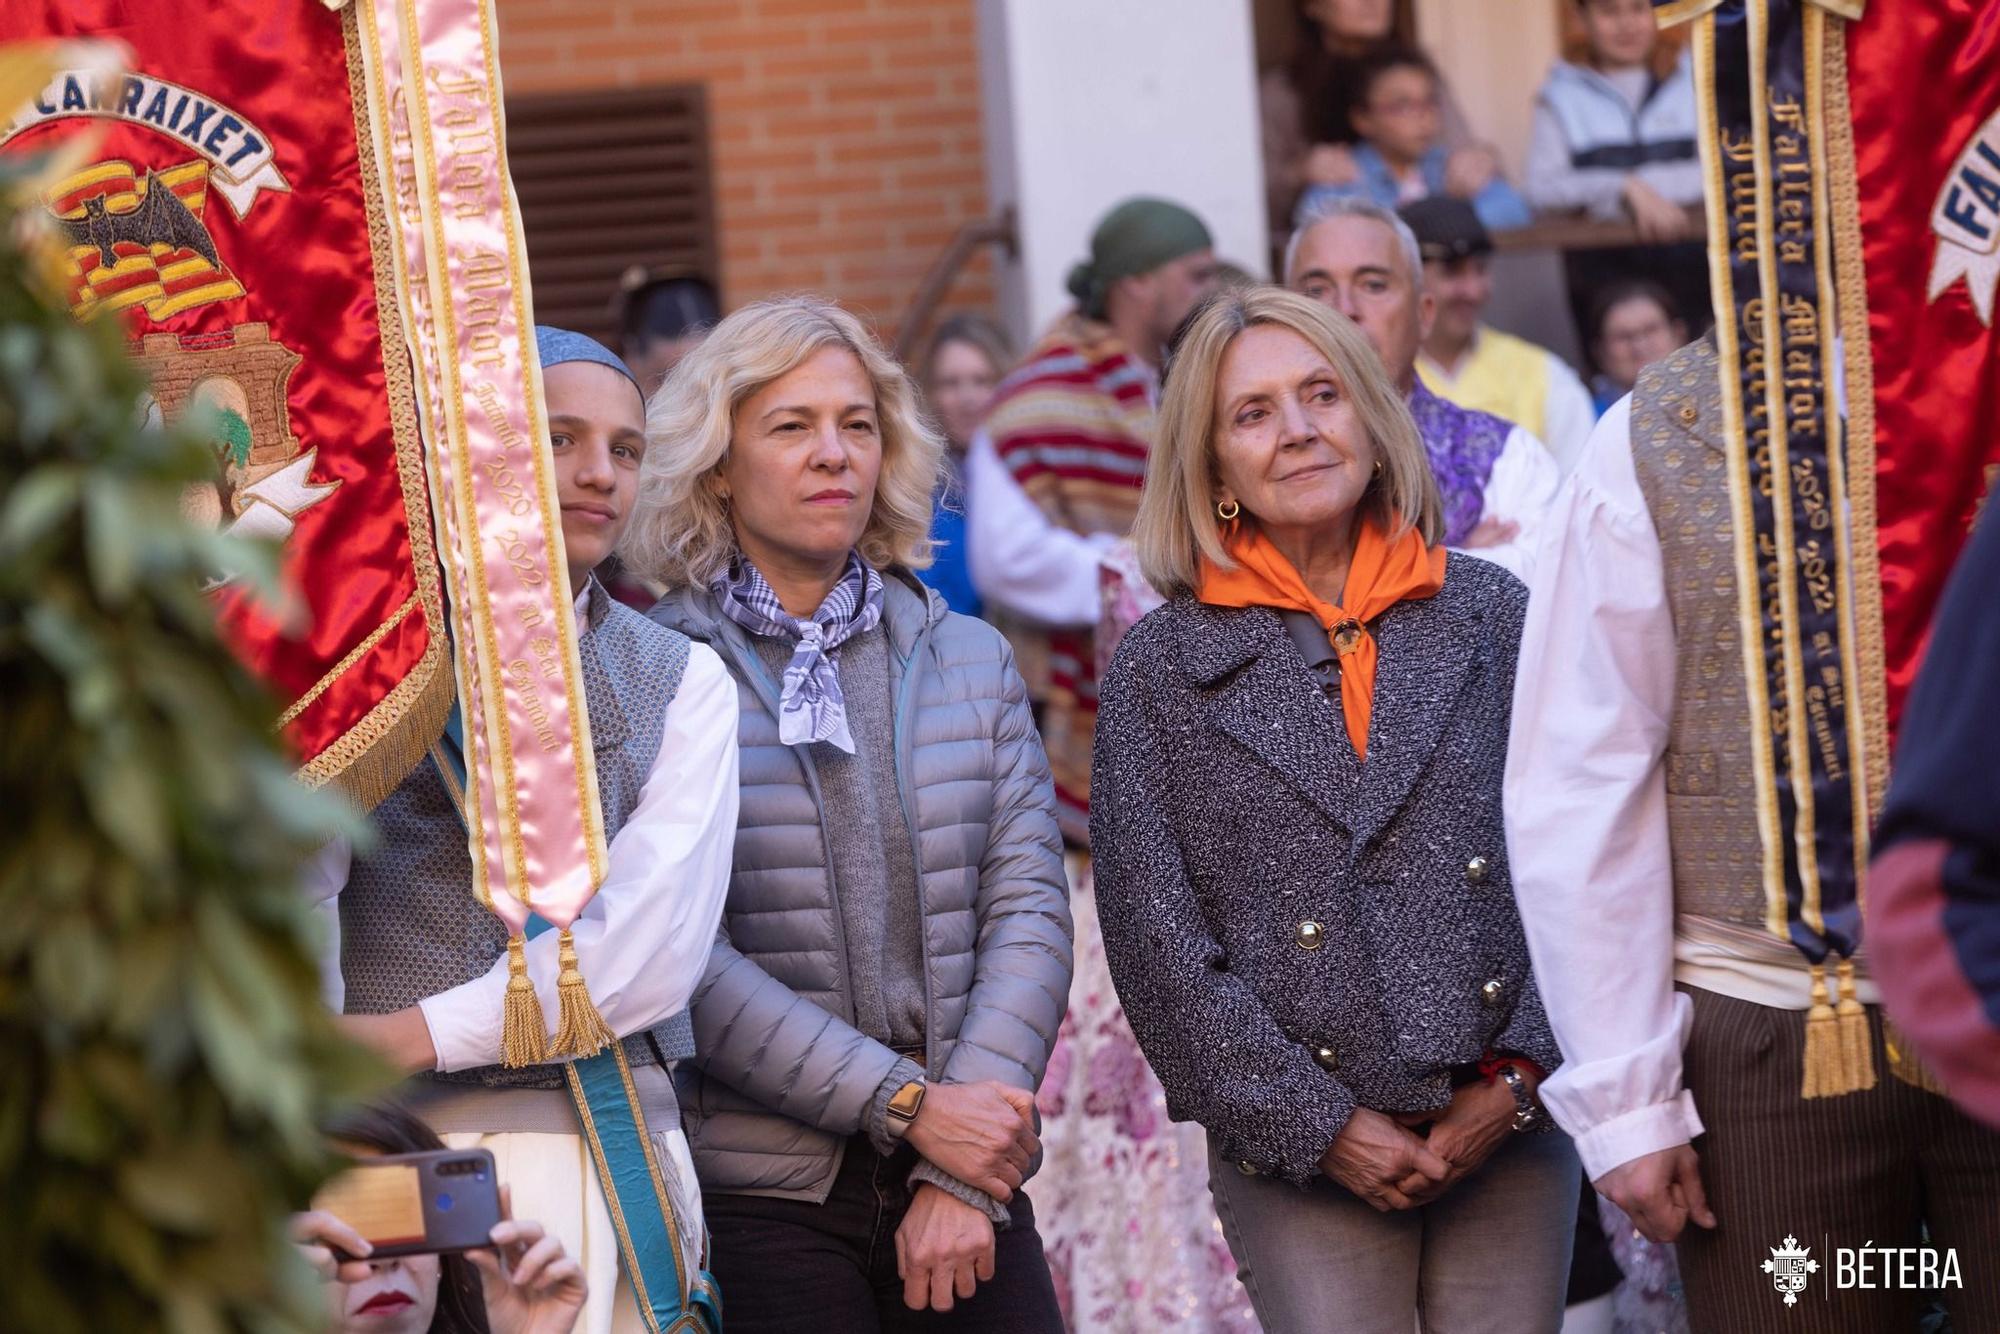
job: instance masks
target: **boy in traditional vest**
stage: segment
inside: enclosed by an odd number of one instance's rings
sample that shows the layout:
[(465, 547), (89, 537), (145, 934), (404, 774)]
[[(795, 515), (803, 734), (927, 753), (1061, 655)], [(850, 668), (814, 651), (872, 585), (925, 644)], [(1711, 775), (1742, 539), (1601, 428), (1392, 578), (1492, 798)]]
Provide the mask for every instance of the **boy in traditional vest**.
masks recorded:
[[(672, 1208), (682, 1276), (696, 1270), (704, 1241), (699, 1195), (674, 1096), (670, 1066), (694, 1053), (686, 1008), (717, 931), (728, 883), (738, 801), (737, 706), (734, 684), (715, 653), (613, 601), (590, 572), (611, 553), (632, 512), (645, 444), (645, 405), (637, 382), (618, 357), (582, 334), (537, 328), (570, 587), (577, 593), (578, 643), (609, 861), (606, 879), (570, 932), (598, 1010), (620, 1042)], [(410, 1107), (454, 1146), (492, 1149), (517, 1215), (539, 1219), (585, 1265), (591, 1294), (577, 1329), (592, 1334), (643, 1329), (619, 1247), (628, 1225), (614, 1227), (561, 1063), (508, 1069), (501, 1064), (508, 933), (475, 899), (466, 832), (452, 792), (453, 746), (450, 733), (373, 814), (380, 837), (374, 852), (356, 858), (343, 843), (329, 848), (311, 869), (308, 889), (337, 924), (339, 968), (328, 984), (351, 1032), (413, 1075), (401, 1092)], [(526, 962), (545, 1017), (558, 1015), (558, 932), (531, 938)]]
[[(1540, 987), (1566, 1063), (1540, 1089), (1554, 1119), (1575, 1137), (1587, 1174), (1648, 1238), (1677, 1246), (1694, 1331), (1772, 1329), (1788, 1314), (1779, 1280), (1807, 1283), (1812, 1312), (1800, 1328), (1868, 1334), (1916, 1328), (1923, 1292), (1883, 1280), (1884, 1257), (1873, 1253), (1873, 1281), (1840, 1283), (1839, 1252), (1955, 1247), (1962, 1285), (1942, 1291), (1956, 1330), (2000, 1330), (2000, 1138), (1929, 1089), (1921, 1071), (1885, 1035), (1865, 951), (1816, 963), (1771, 930), (1736, 577), (1735, 540), (1717, 349), (1704, 339), (1647, 368), (1591, 436), (1541, 546), (1521, 651), (1505, 795), (1512, 876)], [(1827, 1075), (1827, 1032), (1855, 1041), (1839, 1058), (1845, 1078)]]

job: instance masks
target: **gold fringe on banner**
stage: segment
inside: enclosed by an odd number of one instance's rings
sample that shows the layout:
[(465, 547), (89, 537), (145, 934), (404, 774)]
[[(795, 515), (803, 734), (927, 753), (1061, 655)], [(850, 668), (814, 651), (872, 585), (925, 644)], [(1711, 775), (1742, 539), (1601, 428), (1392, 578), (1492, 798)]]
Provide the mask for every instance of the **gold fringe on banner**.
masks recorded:
[(593, 1056), (616, 1041), (616, 1035), (608, 1026), (592, 1002), (581, 974), (571, 932), (564, 928), (559, 939), (559, 974), (558, 978), (559, 1014), (558, 1028), (550, 1043), (549, 1056), (554, 1059), (581, 1058)]
[[(503, 1029), (503, 1064), (508, 1068), (519, 1068), (545, 1063), (549, 1058), (546, 1024), (538, 995), (526, 968), (524, 935), (516, 935), (508, 940), (509, 977), (504, 1000)], [(565, 952), (566, 961), (573, 963), (573, 955)]]
[(1919, 1058), (1906, 1035), (1885, 1015), (1883, 1022), (1884, 1045), (1891, 1073), (1902, 1082), (1940, 1096), (1949, 1097), (1948, 1091), (1934, 1071)]
[[(311, 787), (333, 782), (366, 809), (374, 808), (401, 784), (443, 730), (455, 697), (454, 670), (449, 656), (439, 559), (434, 540), (422, 437), (405, 334), (398, 268), (399, 239), (392, 230), (382, 189), (383, 154), (365, 122), (357, 125), (357, 145), (383, 355), (382, 362), (399, 486), (415, 578), (414, 608), (395, 613), (398, 619), (421, 615), (429, 639), (423, 654), (400, 681), (340, 738), (299, 770), (299, 779)], [(373, 113), (364, 43), (351, 4), (341, 16), (349, 86), (355, 108)], [(334, 679), (357, 667), (397, 622), (391, 618), (286, 711), (301, 714)]]

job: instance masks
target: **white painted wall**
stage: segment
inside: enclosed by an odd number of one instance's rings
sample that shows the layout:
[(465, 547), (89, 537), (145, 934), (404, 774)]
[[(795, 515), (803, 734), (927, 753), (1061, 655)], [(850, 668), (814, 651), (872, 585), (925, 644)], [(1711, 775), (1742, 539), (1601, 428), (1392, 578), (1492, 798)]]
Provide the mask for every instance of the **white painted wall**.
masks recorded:
[(977, 0), (989, 190), (994, 210), (1014, 206), (1022, 249), (1017, 263), (1001, 266), (1001, 311), (1019, 338), (1032, 337), (1072, 303), (1064, 285), (1069, 268), (1085, 256), (1090, 231), (1111, 206), (1135, 194), (1150, 194), (1178, 201), (1199, 213), (1215, 236), (1218, 254), (1260, 275), (1266, 271), (1267, 238), (1250, 5), (1242, 0)]

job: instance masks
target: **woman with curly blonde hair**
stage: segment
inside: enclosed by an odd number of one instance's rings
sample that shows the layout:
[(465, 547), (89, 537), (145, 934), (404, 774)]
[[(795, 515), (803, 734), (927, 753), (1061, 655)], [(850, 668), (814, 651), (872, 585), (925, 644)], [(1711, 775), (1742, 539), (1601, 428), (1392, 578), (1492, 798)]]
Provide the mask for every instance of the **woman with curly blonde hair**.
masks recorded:
[(668, 588), (652, 617), (717, 650), (739, 684), (742, 802), (724, 927), (692, 1005), (697, 1051), (683, 1103), (732, 1331), (897, 1328), (898, 1309), (952, 1311), (956, 1330), (1059, 1331), (1060, 1316), (1023, 1184), (1039, 1153), (1031, 1107), (1068, 994), (1072, 941), (1049, 773), (1022, 684), (1003, 639), (985, 623), (952, 613), (912, 575), (929, 561), (931, 508), (943, 446), (905, 374), (853, 315), (815, 298), (760, 301), (729, 316), (680, 364), (651, 402), (637, 515), (621, 550), (628, 567)]

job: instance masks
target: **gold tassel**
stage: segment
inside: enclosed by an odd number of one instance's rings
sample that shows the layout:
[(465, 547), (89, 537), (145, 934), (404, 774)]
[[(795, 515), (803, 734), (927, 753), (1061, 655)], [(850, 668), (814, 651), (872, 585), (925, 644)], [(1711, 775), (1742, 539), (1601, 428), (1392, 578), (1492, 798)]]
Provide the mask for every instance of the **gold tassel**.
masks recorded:
[(1874, 1087), (1876, 1080), (1866, 1011), (1856, 998), (1851, 961), (1842, 960), (1838, 966), (1838, 1006), (1834, 1005), (1824, 963), (1811, 966), (1812, 1003), (1806, 1021), (1802, 1098), (1842, 1096)]
[(1947, 1089), (1933, 1070), (1919, 1058), (1908, 1038), (1885, 1015), (1883, 1021), (1884, 1044), (1891, 1073), (1902, 1082), (1939, 1096), (1949, 1096)]
[(503, 1023), (503, 1065), (508, 1068), (518, 1068), (545, 1063), (548, 1059), (545, 1021), (537, 993), (527, 971), (525, 956), (525, 937), (517, 934), (508, 940), (509, 975), (504, 1002)]
[(1875, 1087), (1877, 1078), (1873, 1057), (1870, 1027), (1866, 1008), (1857, 1000), (1854, 976), (1855, 968), (1851, 959), (1842, 959), (1837, 967), (1838, 985), (1837, 1012), (1841, 1047), (1846, 1067), (1847, 1085), (1845, 1091), (1864, 1091)]
[(1812, 1003), (1806, 1019), (1803, 1064), (1802, 1098), (1809, 1099), (1834, 1095), (1842, 1090), (1837, 1088), (1841, 1055), (1836, 1012), (1830, 1003), (1824, 965), (1814, 963), (1810, 968)]
[(604, 1021), (591, 1000), (580, 971), (571, 932), (564, 928), (559, 939), (559, 1020), (557, 1030), (550, 1044), (550, 1056), (557, 1059), (583, 1058), (595, 1055), (616, 1040), (616, 1036)]

